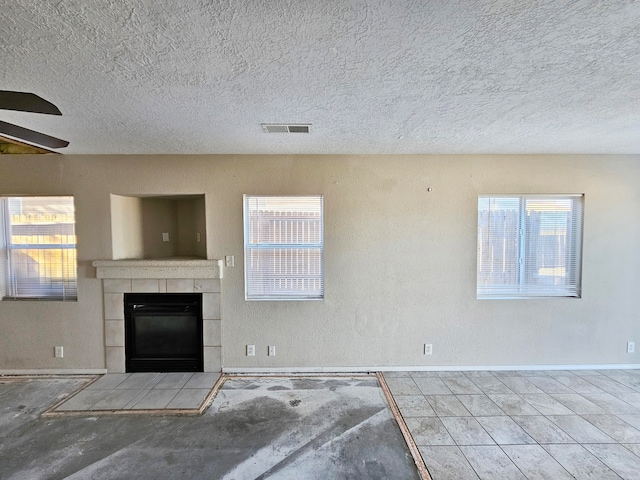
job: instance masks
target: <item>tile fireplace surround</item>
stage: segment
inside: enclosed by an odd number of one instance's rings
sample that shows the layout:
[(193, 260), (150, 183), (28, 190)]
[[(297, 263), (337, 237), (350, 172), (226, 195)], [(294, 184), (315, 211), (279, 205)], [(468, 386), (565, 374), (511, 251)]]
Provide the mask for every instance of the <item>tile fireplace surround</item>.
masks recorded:
[(97, 277), (103, 281), (104, 329), (107, 373), (125, 373), (124, 302), (124, 293), (202, 293), (203, 319), (203, 344), (204, 372), (221, 372), (221, 311), (220, 304), (221, 280), (223, 275), (222, 260), (166, 259), (168, 260), (98, 260), (93, 262)]

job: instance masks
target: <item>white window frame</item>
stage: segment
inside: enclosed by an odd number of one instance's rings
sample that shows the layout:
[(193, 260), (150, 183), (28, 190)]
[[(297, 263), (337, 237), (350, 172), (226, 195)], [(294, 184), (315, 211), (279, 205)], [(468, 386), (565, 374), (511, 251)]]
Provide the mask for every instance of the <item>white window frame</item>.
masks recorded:
[[(244, 246), (245, 286), (245, 299), (249, 301), (324, 300), (324, 200), (323, 195), (250, 195), (244, 194), (243, 201)], [(314, 237), (320, 241), (315, 242), (303, 241), (297, 244), (286, 238), (281, 242), (262, 240), (252, 241), (250, 233), (252, 219), (251, 212), (257, 208), (257, 203), (262, 199), (270, 201), (292, 202), (291, 211), (295, 212), (295, 202), (297, 198), (302, 202), (318, 202), (318, 211), (320, 215), (319, 232), (315, 230)], [(286, 270), (286, 261), (275, 251), (295, 251), (299, 251), (303, 257), (307, 254), (307, 260), (311, 256), (315, 261), (312, 268), (301, 263), (297, 273), (274, 273), (275, 270)], [(267, 253), (273, 249), (273, 255), (270, 259), (275, 267), (262, 273), (252, 266), (252, 253), (260, 251)], [(315, 286), (309, 288), (310, 283)], [(317, 253), (319, 249), (319, 259)]]
[[(12, 224), (9, 206), (9, 202), (22, 202), (27, 199), (42, 199), (44, 205), (48, 199), (57, 199), (64, 198), (74, 202), (73, 196), (50, 195), (46, 196), (0, 196), (0, 247), (2, 259), (0, 263), (0, 275), (2, 279), (0, 283), (0, 295), (3, 300), (41, 300), (64, 301), (77, 301), (77, 261), (74, 254), (74, 264), (65, 263), (61, 264), (62, 271), (72, 271), (72, 275), (62, 280), (47, 274), (52, 270), (51, 264), (44, 260), (35, 260), (37, 267), (37, 273), (43, 281), (40, 286), (36, 287), (23, 277), (20, 281), (19, 267), (14, 264), (13, 252), (23, 250), (34, 252), (76, 250), (76, 243), (38, 243), (30, 242), (14, 243), (12, 229), (16, 227)], [(72, 229), (72, 236), (75, 241), (75, 218)], [(55, 223), (43, 223), (41, 228), (47, 228)], [(61, 259), (67, 260), (69, 255), (61, 255)], [(62, 288), (51, 288), (57, 284)], [(37, 230), (39, 224), (33, 224)], [(25, 224), (24, 226), (28, 227), (32, 224)]]
[[(581, 278), (584, 194), (566, 194), (562, 195), (478, 195), (477, 269), (477, 299), (505, 299), (566, 297), (581, 298)], [(560, 202), (570, 202), (571, 206), (564, 224), (563, 266), (549, 269), (538, 277), (545, 281), (529, 280), (536, 277), (541, 269), (537, 264), (539, 258), (544, 253), (543, 246), (538, 245), (539, 250), (527, 251), (532, 248), (533, 239), (540, 238), (542, 234), (527, 236), (533, 225), (527, 212), (527, 202), (537, 202), (551, 204), (555, 201)], [(508, 234), (501, 238), (499, 234), (494, 239), (504, 239), (504, 249), (517, 250), (517, 255), (508, 256), (502, 251), (497, 253), (498, 258), (502, 258), (505, 277), (514, 278), (513, 282), (485, 281), (489, 276), (486, 270), (495, 267), (495, 262), (487, 262), (486, 257), (494, 254), (488, 250), (494, 248), (495, 242), (488, 242), (488, 234), (482, 230), (490, 230), (481, 219), (481, 205), (487, 202), (491, 205), (497, 204), (501, 201), (518, 201), (517, 228), (517, 235), (511, 235), (511, 241), (507, 240)], [(500, 209), (490, 207), (488, 211)], [(553, 225), (558, 228), (559, 223)], [(518, 244), (514, 247), (514, 240)]]

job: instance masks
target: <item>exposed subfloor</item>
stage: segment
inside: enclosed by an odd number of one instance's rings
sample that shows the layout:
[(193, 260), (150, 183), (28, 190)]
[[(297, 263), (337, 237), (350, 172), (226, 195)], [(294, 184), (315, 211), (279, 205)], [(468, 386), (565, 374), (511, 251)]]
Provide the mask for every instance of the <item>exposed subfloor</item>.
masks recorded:
[(5, 479), (174, 479), (252, 479), (263, 478), (286, 479), (419, 479), (416, 467), (375, 376), (345, 377), (231, 378), (226, 381), (208, 409), (200, 416), (130, 414), (98, 415), (93, 412), (77, 415), (42, 416), (41, 413), (80, 387), (85, 380), (73, 378), (56, 378), (0, 382), (0, 478)]
[(498, 479), (546, 479), (553, 480), (574, 479), (640, 479), (640, 370), (578, 370), (572, 371), (414, 372), (385, 373), (384, 377), (431, 475), (433, 480)]

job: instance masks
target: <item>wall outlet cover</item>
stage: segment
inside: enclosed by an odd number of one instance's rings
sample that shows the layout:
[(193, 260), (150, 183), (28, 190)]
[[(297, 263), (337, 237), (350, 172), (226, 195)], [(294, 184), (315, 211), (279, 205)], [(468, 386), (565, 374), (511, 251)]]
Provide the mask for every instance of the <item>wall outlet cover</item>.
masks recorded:
[(631, 341), (627, 343), (627, 353), (634, 353), (635, 351), (635, 342), (631, 342)]
[(54, 354), (55, 358), (63, 358), (64, 354), (64, 351), (63, 346), (55, 346), (54, 349)]
[(432, 355), (433, 351), (433, 345), (431, 344), (424, 344), (424, 355)]
[(271, 345), (269, 346), (268, 347), (268, 356), (275, 356), (276, 354), (275, 350), (275, 346)]
[(246, 355), (249, 356), (255, 356), (255, 345), (251, 344), (247, 344), (249, 345), (246, 345)]

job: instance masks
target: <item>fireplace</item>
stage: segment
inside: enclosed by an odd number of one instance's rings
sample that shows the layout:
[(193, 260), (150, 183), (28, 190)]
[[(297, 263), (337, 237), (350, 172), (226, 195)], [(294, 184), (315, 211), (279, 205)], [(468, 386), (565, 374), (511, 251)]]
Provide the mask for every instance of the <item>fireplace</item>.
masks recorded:
[(125, 337), (125, 364), (126, 372), (203, 372), (203, 330), (202, 293), (124, 293)]
[(95, 260), (92, 264), (96, 269), (96, 277), (102, 280), (103, 286), (105, 363), (107, 373), (126, 373), (124, 295), (128, 294), (167, 293), (201, 294), (202, 308), (202, 342), (203, 368), (204, 372), (221, 372), (222, 368), (221, 323), (221, 284), (223, 276), (223, 260), (207, 259), (169, 259), (147, 260)]

